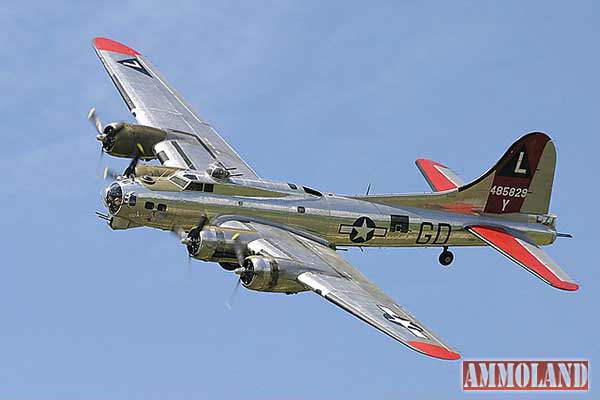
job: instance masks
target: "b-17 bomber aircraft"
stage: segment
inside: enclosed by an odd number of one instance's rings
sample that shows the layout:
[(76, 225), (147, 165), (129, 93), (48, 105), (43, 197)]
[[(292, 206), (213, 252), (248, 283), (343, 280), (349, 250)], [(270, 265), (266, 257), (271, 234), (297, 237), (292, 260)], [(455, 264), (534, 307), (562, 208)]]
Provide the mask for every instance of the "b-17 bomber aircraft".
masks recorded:
[[(377, 247), (440, 247), (439, 262), (445, 266), (453, 262), (452, 246), (489, 246), (555, 288), (574, 292), (579, 287), (540, 247), (554, 242), (557, 237), (571, 235), (556, 232), (556, 217), (548, 213), (556, 159), (555, 145), (545, 133), (532, 132), (517, 140), (491, 169), (472, 182), (466, 184), (444, 164), (420, 158), (415, 162), (432, 189), (433, 193), (345, 196), (320, 191), (298, 184), (262, 179), (182, 97), (144, 56), (132, 48), (107, 38), (95, 38), (93, 47), (137, 123), (118, 122), (103, 126), (93, 108), (89, 117), (96, 127), (103, 152), (116, 157), (131, 158), (131, 163), (122, 174), (110, 173), (114, 180), (102, 193), (108, 214), (97, 213), (115, 230), (148, 227), (175, 232), (193, 259), (216, 263), (239, 276), (239, 283), (250, 290), (291, 294), (311, 291), (416, 351), (441, 359), (456, 360), (461, 356), (340, 256), (335, 250), (346, 246)], [(157, 159), (159, 163), (138, 163)]]

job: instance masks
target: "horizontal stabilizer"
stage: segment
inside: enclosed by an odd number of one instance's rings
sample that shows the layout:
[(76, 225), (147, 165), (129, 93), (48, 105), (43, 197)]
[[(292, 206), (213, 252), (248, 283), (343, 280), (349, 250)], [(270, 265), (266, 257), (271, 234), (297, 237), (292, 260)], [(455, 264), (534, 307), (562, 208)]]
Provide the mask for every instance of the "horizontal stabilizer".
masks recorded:
[(574, 281), (541, 249), (537, 246), (523, 239), (516, 237), (497, 227), (473, 226), (465, 228), (477, 237), (501, 253), (541, 279), (552, 286), (562, 290), (573, 291), (578, 290), (579, 285)]
[(420, 171), (424, 176), (430, 186), (434, 191), (439, 192), (454, 189), (464, 185), (464, 183), (461, 178), (446, 166), (433, 160), (421, 159), (417, 159), (415, 162)]

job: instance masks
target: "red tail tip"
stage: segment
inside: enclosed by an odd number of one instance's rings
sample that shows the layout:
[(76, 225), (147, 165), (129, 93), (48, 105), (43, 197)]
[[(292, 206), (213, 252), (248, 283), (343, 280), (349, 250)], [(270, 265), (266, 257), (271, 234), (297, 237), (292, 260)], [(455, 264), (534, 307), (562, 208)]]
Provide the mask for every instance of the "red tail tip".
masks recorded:
[(559, 281), (561, 282), (554, 283), (551, 285), (559, 289), (565, 290), (568, 291), (576, 291), (581, 287), (576, 283), (569, 282)]

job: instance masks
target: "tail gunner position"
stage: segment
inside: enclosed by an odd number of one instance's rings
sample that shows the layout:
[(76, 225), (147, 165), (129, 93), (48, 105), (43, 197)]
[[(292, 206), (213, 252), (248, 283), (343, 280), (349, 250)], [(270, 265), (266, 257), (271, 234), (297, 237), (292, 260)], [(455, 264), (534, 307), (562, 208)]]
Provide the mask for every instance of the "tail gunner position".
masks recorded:
[[(569, 291), (577, 290), (578, 286), (539, 246), (552, 244), (558, 236), (570, 236), (556, 232), (556, 217), (548, 213), (556, 160), (555, 145), (545, 133), (530, 133), (517, 140), (491, 169), (473, 182), (465, 183), (447, 167), (431, 160), (420, 159), (415, 162), (434, 192), (425, 194), (341, 196), (293, 183), (276, 182), (260, 178), (204, 119), (198, 116), (149, 61), (137, 51), (110, 39), (96, 38), (92, 44), (102, 63), (138, 124), (114, 123), (103, 127), (93, 108), (89, 117), (95, 124), (104, 153), (133, 160), (123, 174), (109, 174), (115, 179), (102, 194), (109, 215), (98, 214), (115, 230), (146, 226), (176, 232), (192, 258), (216, 263), (239, 276), (239, 282), (248, 289), (289, 294), (312, 291), (414, 350), (437, 358), (455, 360), (461, 356), (336, 253), (338, 246), (411, 247), (438, 247), (442, 249), (439, 260), (443, 266), (451, 265), (454, 257), (448, 249), (453, 246), (490, 246), (553, 287)], [(155, 160), (161, 164), (138, 164), (139, 160)]]

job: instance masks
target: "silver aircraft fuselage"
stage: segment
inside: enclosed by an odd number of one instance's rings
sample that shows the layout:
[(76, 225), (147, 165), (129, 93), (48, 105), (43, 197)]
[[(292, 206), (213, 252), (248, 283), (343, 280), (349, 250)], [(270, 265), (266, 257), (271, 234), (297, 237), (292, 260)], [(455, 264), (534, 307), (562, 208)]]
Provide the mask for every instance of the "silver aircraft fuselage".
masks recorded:
[[(486, 244), (463, 228), (472, 224), (498, 225), (527, 236), (538, 245), (552, 244), (556, 237), (556, 230), (523, 214), (517, 219), (450, 212), (411, 206), (392, 206), (326, 192), (322, 193), (300, 185), (262, 180), (258, 181), (232, 178), (219, 182), (194, 171), (179, 171), (167, 177), (120, 178), (105, 189), (103, 199), (111, 215), (110, 226), (114, 229), (125, 229), (144, 226), (173, 231), (177, 227), (187, 230), (192, 229), (202, 216), (206, 216), (210, 224), (216, 224), (230, 216), (295, 229), (299, 232), (326, 241), (330, 246), (417, 247), (481, 246)], [(115, 195), (110, 199), (111, 188)], [(431, 194), (418, 194), (425, 197)]]

